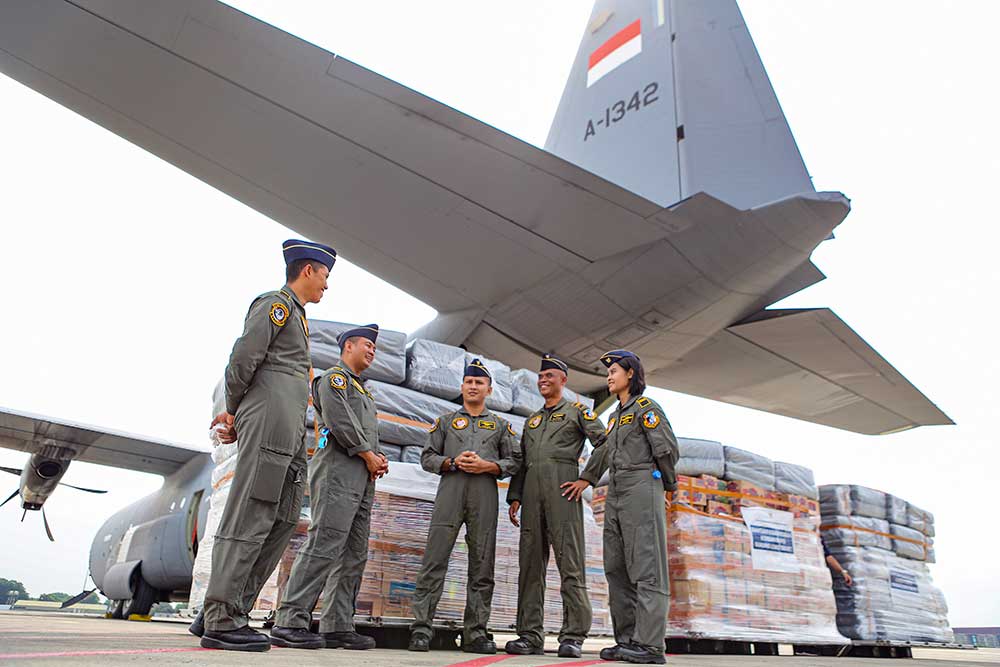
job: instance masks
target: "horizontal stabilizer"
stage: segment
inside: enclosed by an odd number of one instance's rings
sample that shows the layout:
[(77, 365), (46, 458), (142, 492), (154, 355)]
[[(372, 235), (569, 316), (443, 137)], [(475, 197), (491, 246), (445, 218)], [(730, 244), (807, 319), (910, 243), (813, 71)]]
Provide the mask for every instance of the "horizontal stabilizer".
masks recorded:
[(649, 381), (652, 385), (864, 434), (884, 434), (926, 425), (945, 425), (954, 423), (834, 313), (828, 309), (765, 310), (739, 324), (727, 328), (674, 364), (650, 375)]
[[(194, 458), (208, 454), (199, 450), (183, 447), (161, 440), (25, 413), (0, 408), (0, 447), (22, 451), (31, 454), (41, 454), (52, 458), (80, 461), (162, 475), (169, 475)], [(93, 492), (101, 492), (88, 489), (80, 489)]]

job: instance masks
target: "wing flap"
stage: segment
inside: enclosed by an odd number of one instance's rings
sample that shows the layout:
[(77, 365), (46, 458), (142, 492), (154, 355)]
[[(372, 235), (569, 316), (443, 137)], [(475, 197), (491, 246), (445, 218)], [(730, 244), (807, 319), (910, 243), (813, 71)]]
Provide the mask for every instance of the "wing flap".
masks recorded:
[(652, 385), (865, 434), (884, 434), (920, 426), (952, 424), (950, 419), (829, 309), (764, 311), (719, 333), (672, 365), (649, 376)]
[(204, 451), (179, 446), (166, 441), (71, 422), (38, 415), (0, 408), (0, 447), (22, 451), (29, 454), (41, 453), (47, 449), (55, 457), (162, 475), (168, 475), (196, 457), (207, 455)]

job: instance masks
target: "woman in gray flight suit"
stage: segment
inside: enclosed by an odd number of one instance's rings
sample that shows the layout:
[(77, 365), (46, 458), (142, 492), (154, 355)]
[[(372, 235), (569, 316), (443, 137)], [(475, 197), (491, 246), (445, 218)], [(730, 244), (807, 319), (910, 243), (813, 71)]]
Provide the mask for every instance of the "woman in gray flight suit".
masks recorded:
[(595, 450), (579, 480), (563, 484), (564, 494), (574, 500), (588, 486), (596, 484), (606, 470), (610, 471), (604, 523), (604, 564), (609, 587), (609, 602), (616, 644), (601, 651), (601, 659), (646, 664), (663, 664), (665, 635), (669, 603), (669, 589), (664, 490), (676, 489), (675, 466), (678, 456), (677, 442), (663, 410), (655, 401), (642, 395), (645, 390), (644, 372), (640, 360), (633, 352), (617, 350), (604, 354), (601, 360), (608, 369), (608, 389), (620, 401), (608, 421), (606, 443)]

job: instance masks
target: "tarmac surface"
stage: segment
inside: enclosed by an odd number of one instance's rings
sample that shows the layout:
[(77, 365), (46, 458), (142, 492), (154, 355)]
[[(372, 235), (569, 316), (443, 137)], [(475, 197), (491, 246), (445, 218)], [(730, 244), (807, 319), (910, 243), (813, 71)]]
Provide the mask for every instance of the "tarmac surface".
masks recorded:
[[(191, 665), (319, 665), (347, 667), (389, 665), (396, 667), (482, 667), (503, 662), (502, 667), (580, 667), (584, 665), (609, 664), (599, 660), (598, 651), (610, 641), (602, 639), (588, 640), (582, 660), (560, 659), (555, 655), (555, 642), (546, 656), (477, 656), (454, 651), (434, 651), (422, 654), (399, 650), (377, 649), (366, 651), (273, 649), (266, 653), (243, 653), (200, 649), (197, 639), (187, 633), (187, 624), (168, 621), (132, 622), (61, 613), (8, 612), (0, 612), (0, 665), (71, 665), (75, 666), (136, 664)], [(829, 658), (783, 655), (775, 657), (753, 656), (677, 655), (666, 658), (669, 665), (739, 666), (778, 665), (784, 667), (868, 665), (884, 661), (868, 658)], [(961, 650), (918, 649), (914, 651), (915, 666), (987, 664), (1000, 665), (1000, 649)], [(507, 638), (498, 636), (500, 647)]]

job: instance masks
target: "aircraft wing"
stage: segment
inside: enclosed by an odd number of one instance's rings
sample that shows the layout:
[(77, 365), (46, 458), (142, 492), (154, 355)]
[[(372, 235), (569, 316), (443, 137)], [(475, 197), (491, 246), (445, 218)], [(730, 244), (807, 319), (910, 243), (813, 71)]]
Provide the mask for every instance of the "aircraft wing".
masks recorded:
[[(163, 475), (172, 473), (194, 458), (205, 455), (205, 451), (184, 447), (165, 441), (47, 417), (0, 408), (0, 447), (22, 451), (31, 454), (41, 453), (55, 458), (79, 461)], [(71, 450), (71, 455), (63, 450)]]
[(954, 423), (910, 383), (833, 312), (828, 309), (768, 310), (724, 330), (677, 362), (647, 378), (652, 385), (865, 434), (885, 434), (924, 425), (945, 425)]

